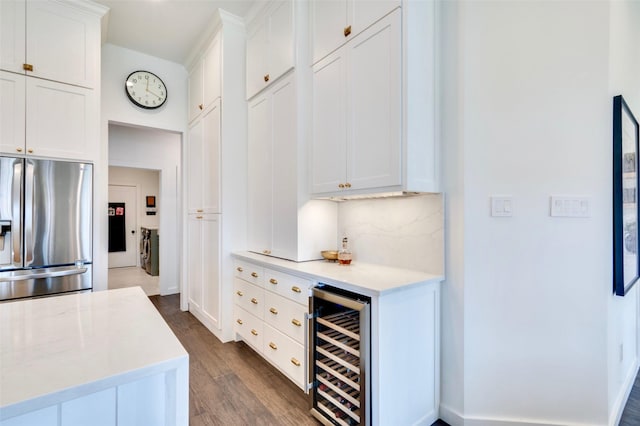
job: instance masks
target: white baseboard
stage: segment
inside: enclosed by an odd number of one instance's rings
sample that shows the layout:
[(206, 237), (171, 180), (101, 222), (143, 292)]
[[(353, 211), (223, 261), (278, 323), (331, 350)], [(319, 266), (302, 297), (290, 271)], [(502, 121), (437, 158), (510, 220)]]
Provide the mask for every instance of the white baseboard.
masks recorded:
[(611, 409), (608, 426), (615, 426), (619, 423), (627, 401), (631, 392), (640, 367), (637, 358), (632, 367), (628, 373), (623, 385)]

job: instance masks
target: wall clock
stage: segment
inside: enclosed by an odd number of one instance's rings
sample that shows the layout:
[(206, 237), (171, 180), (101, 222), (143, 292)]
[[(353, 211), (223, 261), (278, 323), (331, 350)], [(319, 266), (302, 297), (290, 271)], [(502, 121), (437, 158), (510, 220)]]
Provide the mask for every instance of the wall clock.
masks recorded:
[(148, 71), (139, 70), (131, 73), (127, 78), (125, 84), (125, 91), (130, 101), (141, 108), (150, 109), (158, 108), (166, 102), (167, 98), (167, 90), (163, 81), (156, 75)]

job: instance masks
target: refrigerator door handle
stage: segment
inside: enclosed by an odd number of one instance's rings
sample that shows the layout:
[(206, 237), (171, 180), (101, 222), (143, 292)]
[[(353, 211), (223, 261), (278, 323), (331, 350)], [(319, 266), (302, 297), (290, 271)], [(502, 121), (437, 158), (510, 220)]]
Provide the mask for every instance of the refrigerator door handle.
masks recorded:
[(0, 272), (0, 282), (5, 282), (22, 281), (36, 279), (60, 277), (74, 275), (78, 275), (87, 272), (87, 268), (83, 267), (79, 268), (74, 266), (70, 266), (66, 267), (56, 267), (44, 269), (25, 270), (17, 271)]
[(33, 250), (34, 246), (33, 235), (34, 209), (34, 163), (30, 160), (26, 160), (25, 163), (26, 168), (25, 175), (25, 179), (24, 222), (24, 236), (25, 254), (24, 265), (25, 267), (31, 265), (33, 261)]
[(12, 180), (12, 207), (12, 215), (13, 219), (11, 225), (11, 229), (13, 252), (13, 266), (18, 267), (22, 267), (22, 219), (21, 215), (22, 203), (22, 185), (23, 161), (16, 161), (13, 166), (14, 170)]

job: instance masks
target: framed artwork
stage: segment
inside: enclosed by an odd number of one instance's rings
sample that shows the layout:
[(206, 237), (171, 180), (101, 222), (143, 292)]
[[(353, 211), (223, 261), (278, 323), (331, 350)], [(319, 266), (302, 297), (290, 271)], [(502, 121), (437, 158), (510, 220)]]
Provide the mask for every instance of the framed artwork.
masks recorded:
[(638, 157), (639, 149), (639, 124), (622, 96), (618, 95), (613, 98), (613, 289), (616, 295), (624, 296), (640, 278), (640, 258), (638, 254), (638, 228), (639, 208), (638, 199), (639, 177)]
[(156, 207), (156, 197), (154, 196), (148, 196), (150, 195), (146, 196), (146, 207), (148, 208), (152, 208)]

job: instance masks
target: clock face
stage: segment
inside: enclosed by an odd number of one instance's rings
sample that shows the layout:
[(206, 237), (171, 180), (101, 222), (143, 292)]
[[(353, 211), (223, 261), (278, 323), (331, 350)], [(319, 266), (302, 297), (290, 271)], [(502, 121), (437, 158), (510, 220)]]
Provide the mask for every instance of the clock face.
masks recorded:
[(143, 108), (150, 109), (158, 108), (166, 102), (167, 96), (166, 86), (160, 78), (151, 72), (145, 71), (135, 71), (127, 77), (125, 85), (125, 90), (129, 99), (136, 105)]

